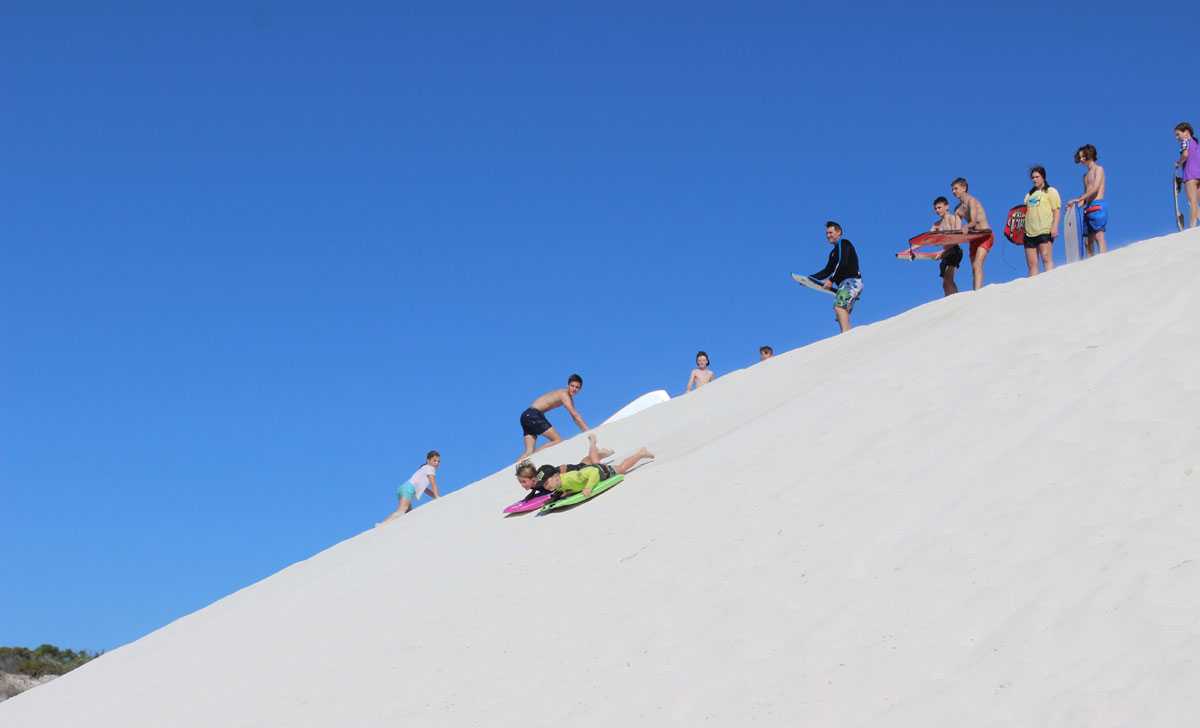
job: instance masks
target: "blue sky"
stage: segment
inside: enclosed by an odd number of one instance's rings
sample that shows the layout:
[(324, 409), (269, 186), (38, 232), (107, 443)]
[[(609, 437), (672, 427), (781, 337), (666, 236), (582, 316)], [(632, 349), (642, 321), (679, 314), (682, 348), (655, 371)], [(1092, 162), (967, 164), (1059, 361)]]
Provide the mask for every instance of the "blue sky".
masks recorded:
[[(718, 374), (750, 365), (764, 342), (783, 352), (834, 333), (830, 300), (791, 284), (788, 273), (818, 271), (827, 254), (822, 222), (837, 218), (860, 250), (866, 287), (855, 323), (878, 321), (941, 295), (934, 264), (896, 262), (891, 255), (931, 222), (930, 201), (965, 175), (996, 226), (1028, 188), (1027, 167), (1040, 163), (1066, 199), (1080, 190), (1074, 148), (1093, 142), (1109, 174), (1110, 241), (1117, 245), (1174, 230), (1167, 175), (1177, 151), (1171, 128), (1194, 114), (1190, 72), (1178, 64), (1191, 26), (1172, 5), (1092, 3), (1090, 13), (1052, 7), (782, 3), (614, 5), (574, 11), (559, 3), (413, 5), (128, 6), (105, 13), (86, 5), (6, 7), (0, 27), (4, 217), (0, 290), (0, 506), (7, 546), (0, 567), (0, 644), (111, 649), (369, 527), (393, 509), (395, 488), (433, 447), (444, 455), (439, 480), (451, 490), (506, 466), (521, 449), (518, 415), (535, 396), (581, 372), (580, 411), (593, 424), (648, 389), (683, 391), (696, 349), (707, 349)], [(990, 283), (1022, 275), (1021, 250), (999, 240), (986, 266)], [(576, 429), (560, 410), (550, 418), (567, 435)], [(451, 532), (432, 549), (457, 548)]]

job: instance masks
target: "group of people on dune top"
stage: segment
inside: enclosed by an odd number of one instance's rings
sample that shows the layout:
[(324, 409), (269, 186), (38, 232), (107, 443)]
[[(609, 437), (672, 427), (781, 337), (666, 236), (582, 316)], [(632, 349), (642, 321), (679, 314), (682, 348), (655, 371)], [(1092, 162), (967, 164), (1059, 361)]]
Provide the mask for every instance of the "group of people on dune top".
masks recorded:
[[(582, 432), (590, 429), (575, 406), (574, 398), (584, 386), (581, 375), (572, 374), (564, 387), (538, 396), (519, 417), (525, 446), (516, 469), (517, 482), (533, 496), (550, 493), (583, 493), (588, 496), (599, 482), (625, 472), (655, 456), (643, 447), (614, 467), (603, 463), (613, 452), (597, 448), (595, 435), (588, 433), (589, 453), (580, 463), (536, 467), (528, 458), (536, 451), (562, 441), (545, 415), (551, 410), (562, 406)], [(1038, 164), (1029, 170), (1031, 187), (1024, 197), (1024, 248), (1029, 277), (1053, 269), (1053, 244), (1058, 235), (1064, 207), (1058, 191), (1049, 184), (1046, 169)], [(974, 290), (983, 287), (984, 263), (995, 241), (983, 204), (970, 193), (967, 179), (960, 177), (951, 181), (950, 190), (957, 203), (952, 212), (948, 198), (940, 196), (933, 201), (934, 221), (930, 231), (974, 234), (968, 245)], [(851, 329), (850, 315), (864, 288), (857, 251), (838, 222), (832, 220), (825, 222), (826, 241), (833, 247), (823, 268), (807, 277), (810, 283), (834, 293), (834, 313), (841, 332)], [(1076, 150), (1073, 161), (1084, 167), (1082, 194), (1066, 201), (1065, 210), (1081, 207), (1087, 257), (1107, 252), (1106, 229), (1109, 211), (1105, 200), (1106, 176), (1095, 146), (1087, 143)], [(1185, 191), (1190, 210), (1188, 227), (1200, 226), (1200, 144), (1190, 123), (1182, 122), (1174, 128), (1181, 151), (1175, 165), (1177, 190)], [(407, 512), (424, 492), (439, 498), (436, 472), (441, 460), (437, 451), (428, 452), (425, 463), (397, 489), (398, 507), (383, 524)], [(959, 292), (954, 276), (965, 258), (960, 245), (945, 245), (935, 259), (939, 261), (939, 276), (945, 297)], [(707, 352), (699, 351), (685, 388), (685, 394), (715, 379)], [(774, 356), (772, 347), (764, 345), (759, 350), (760, 362)], [(541, 447), (535, 446), (539, 437), (547, 439)]]
[[(974, 234), (968, 245), (974, 291), (984, 285), (984, 264), (995, 240), (984, 206), (970, 191), (968, 180), (960, 176), (952, 181), (950, 187), (957, 204), (951, 212), (949, 199), (941, 195), (933, 201), (934, 220), (930, 232), (957, 232)], [(1024, 247), (1029, 276), (1038, 275), (1039, 262), (1045, 271), (1053, 268), (1052, 249), (1058, 233), (1063, 205), (1058, 191), (1049, 185), (1045, 168), (1039, 165), (1030, 169), (1031, 188), (1025, 196)], [(850, 316), (864, 288), (855, 245), (843, 236), (842, 226), (832, 219), (825, 224), (826, 240), (833, 248), (823, 269), (808, 276), (809, 281), (834, 293), (834, 313), (841, 332), (851, 329)], [(1074, 161), (1085, 168), (1082, 194), (1066, 202), (1067, 210), (1080, 206), (1083, 210), (1087, 255), (1106, 252), (1107, 204), (1104, 200), (1106, 180), (1095, 146), (1088, 144), (1076, 149)], [(945, 245), (937, 257), (943, 294), (949, 296), (959, 291), (954, 275), (965, 259), (961, 245)], [(1187, 139), (1181, 161), (1186, 159), (1192, 142), (1190, 126), (1182, 123), (1177, 135)], [(1200, 174), (1199, 168), (1194, 179), (1184, 182), (1189, 188), (1189, 199), (1194, 197)], [(1193, 201), (1193, 219), (1198, 204)], [(1192, 163), (1200, 167), (1199, 159)]]

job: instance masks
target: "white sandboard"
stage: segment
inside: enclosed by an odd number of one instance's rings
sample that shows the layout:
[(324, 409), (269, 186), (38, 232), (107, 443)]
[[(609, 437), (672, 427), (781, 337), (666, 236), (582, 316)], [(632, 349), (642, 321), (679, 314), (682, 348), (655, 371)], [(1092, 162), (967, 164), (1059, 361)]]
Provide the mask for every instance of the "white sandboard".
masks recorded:
[(1083, 258), (1082, 250), (1083, 248), (1079, 223), (1080, 214), (1082, 209), (1078, 204), (1066, 210), (1063, 234), (1067, 262), (1075, 262)]
[(669, 400), (670, 396), (666, 390), (655, 390), (639, 397), (622, 408), (615, 413), (602, 424), (606, 424), (623, 419), (661, 403)]
[(812, 290), (832, 295), (836, 295), (833, 290), (824, 288), (822, 285), (814, 282), (808, 277), (803, 275), (793, 273), (791, 275), (793, 280), (802, 286), (803, 286)]

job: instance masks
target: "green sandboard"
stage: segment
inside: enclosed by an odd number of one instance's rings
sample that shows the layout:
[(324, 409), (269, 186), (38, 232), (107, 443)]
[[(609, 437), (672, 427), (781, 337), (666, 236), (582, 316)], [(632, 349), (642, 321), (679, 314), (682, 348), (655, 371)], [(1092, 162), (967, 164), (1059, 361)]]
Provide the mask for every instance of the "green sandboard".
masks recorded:
[(623, 475), (617, 475), (597, 484), (593, 489), (590, 496), (586, 496), (581, 492), (553, 501), (547, 504), (540, 509), (539, 514), (543, 514), (547, 512), (577, 505), (593, 498), (623, 481)]

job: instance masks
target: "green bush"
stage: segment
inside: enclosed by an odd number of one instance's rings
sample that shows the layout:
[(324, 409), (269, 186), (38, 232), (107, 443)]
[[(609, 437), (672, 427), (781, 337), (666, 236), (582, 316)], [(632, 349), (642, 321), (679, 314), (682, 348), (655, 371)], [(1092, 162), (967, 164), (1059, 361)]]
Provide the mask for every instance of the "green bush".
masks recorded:
[(34, 649), (19, 647), (0, 647), (0, 672), (23, 674), (32, 677), (41, 677), (45, 675), (61, 675), (82, 665), (100, 654), (86, 651), (64, 650), (52, 645), (44, 644)]

